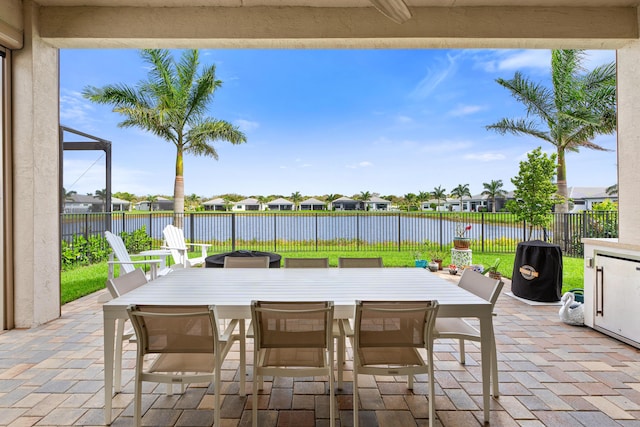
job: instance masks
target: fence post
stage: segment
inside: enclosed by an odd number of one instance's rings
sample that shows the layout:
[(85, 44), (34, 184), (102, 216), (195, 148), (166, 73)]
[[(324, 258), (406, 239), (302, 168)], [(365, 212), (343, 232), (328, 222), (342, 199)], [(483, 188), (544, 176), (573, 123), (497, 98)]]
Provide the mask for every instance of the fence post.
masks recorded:
[(194, 213), (190, 213), (189, 215), (190, 231), (190, 239), (191, 243), (195, 243), (195, 232), (194, 221), (195, 223)]
[(485, 250), (485, 241), (484, 237), (485, 225), (485, 212), (481, 212), (481, 244), (482, 252), (486, 251)]
[(318, 229), (318, 214), (316, 211), (315, 216), (315, 245), (316, 253), (318, 250), (318, 236), (319, 238)]
[(89, 238), (89, 214), (85, 215), (85, 220), (84, 237), (87, 242)]
[(277, 252), (277, 223), (276, 216), (277, 215), (273, 214), (273, 218), (274, 220), (273, 224), (274, 236), (274, 252)]
[(236, 251), (236, 218), (235, 213), (231, 213), (231, 233), (232, 247), (232, 251)]
[(441, 211), (439, 214), (439, 242), (440, 248), (442, 251), (443, 243), (443, 215)]
[(356, 212), (356, 236), (357, 250), (361, 249), (360, 248), (360, 226), (359, 228), (360, 223), (359, 218), (360, 216), (358, 212)]
[(398, 250), (400, 253), (401, 249), (401, 214), (399, 211), (398, 216)]

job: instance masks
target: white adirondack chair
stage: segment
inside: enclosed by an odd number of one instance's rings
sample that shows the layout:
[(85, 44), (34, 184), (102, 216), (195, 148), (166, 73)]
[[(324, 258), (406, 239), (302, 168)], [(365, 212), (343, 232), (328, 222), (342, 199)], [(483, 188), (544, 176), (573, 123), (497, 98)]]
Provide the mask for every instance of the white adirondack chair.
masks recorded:
[(105, 231), (105, 237), (112, 249), (108, 263), (108, 278), (110, 279), (114, 278), (114, 265), (120, 265), (120, 275), (133, 272), (137, 265), (150, 265), (150, 270), (147, 276), (148, 280), (152, 280), (159, 276), (167, 274), (172, 271), (171, 268), (158, 268), (162, 264), (162, 260), (156, 259), (133, 261), (130, 256), (121, 237), (112, 233), (109, 231)]
[[(207, 253), (207, 248), (211, 246), (210, 244), (185, 243), (184, 232), (180, 229), (170, 224), (164, 228), (163, 233), (166, 242), (166, 246), (163, 247), (170, 250), (175, 263), (186, 268), (192, 267), (204, 264)], [(201, 247), (201, 253), (199, 257), (189, 258), (187, 254), (188, 246)]]

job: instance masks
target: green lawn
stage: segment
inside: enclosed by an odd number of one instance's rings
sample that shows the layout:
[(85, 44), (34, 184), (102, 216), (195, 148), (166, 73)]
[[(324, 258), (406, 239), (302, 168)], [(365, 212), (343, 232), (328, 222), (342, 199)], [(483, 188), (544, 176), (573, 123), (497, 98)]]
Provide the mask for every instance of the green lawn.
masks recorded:
[[(105, 262), (89, 266), (81, 267), (61, 273), (61, 303), (66, 303), (104, 288), (108, 273), (107, 264)], [(338, 256), (353, 257), (382, 257), (385, 267), (414, 267), (414, 260), (412, 251), (397, 252), (391, 251), (374, 251), (342, 252), (337, 251), (323, 252), (284, 252), (280, 254), (284, 257), (329, 257), (330, 267), (337, 267)], [(563, 257), (563, 293), (570, 289), (583, 288), (583, 258)], [(498, 257), (501, 261), (499, 269), (503, 276), (511, 278), (515, 256), (515, 254), (478, 253), (473, 253), (473, 263), (488, 266), (493, 264)], [(451, 262), (448, 254), (442, 263), (445, 267)]]

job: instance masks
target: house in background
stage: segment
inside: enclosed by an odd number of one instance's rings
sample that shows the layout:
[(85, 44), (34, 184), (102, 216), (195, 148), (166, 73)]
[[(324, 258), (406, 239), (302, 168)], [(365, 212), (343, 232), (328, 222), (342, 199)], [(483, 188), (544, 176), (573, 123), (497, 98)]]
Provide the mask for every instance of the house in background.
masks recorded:
[(317, 199), (313, 198), (310, 198), (305, 200), (300, 203), (299, 208), (301, 210), (326, 210), (326, 203)]
[(138, 202), (135, 206), (136, 210), (143, 211), (173, 211), (174, 207), (173, 200), (168, 199), (163, 197), (157, 197), (157, 200), (151, 202), (147, 200), (142, 201)]
[(232, 208), (233, 211), (257, 211), (262, 210), (262, 205), (257, 199), (253, 198), (249, 198), (242, 200), (235, 203)]
[(227, 209), (225, 200), (221, 198), (215, 198), (210, 200), (203, 203), (203, 204), (205, 211), (226, 211)]
[(266, 204), (268, 210), (277, 211), (290, 211), (294, 210), (294, 203), (290, 201), (283, 198), (278, 198), (271, 201)]
[[(106, 211), (104, 210), (105, 201), (93, 195), (84, 195), (74, 194), (65, 199), (64, 208), (64, 213), (97, 213)], [(112, 207), (111, 212), (121, 211), (128, 211), (131, 204), (130, 202), (120, 199), (112, 197), (111, 202)]]
[(344, 196), (334, 200), (331, 204), (332, 208), (337, 211), (354, 210), (358, 210), (361, 202), (352, 199)]
[(594, 204), (604, 202), (605, 200), (609, 200), (613, 202), (617, 202), (618, 198), (617, 194), (611, 195), (607, 194), (606, 187), (569, 187), (568, 192), (570, 201), (573, 203), (573, 207), (570, 212), (578, 212), (586, 210), (592, 210)]
[(391, 205), (391, 201), (383, 199), (377, 196), (372, 196), (369, 200), (365, 202), (361, 202), (363, 205), (365, 210), (372, 211), (388, 211)]

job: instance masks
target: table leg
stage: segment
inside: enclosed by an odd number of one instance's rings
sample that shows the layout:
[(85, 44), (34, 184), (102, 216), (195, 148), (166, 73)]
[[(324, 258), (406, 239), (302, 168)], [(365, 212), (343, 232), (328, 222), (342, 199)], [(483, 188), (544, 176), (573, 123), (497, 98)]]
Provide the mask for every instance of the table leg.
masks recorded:
[[(491, 378), (492, 356), (492, 349), (494, 340), (493, 335), (492, 316), (490, 312), (487, 316), (480, 318), (480, 331), (482, 339), (481, 347), (482, 379), (483, 401), (483, 413), (484, 423), (487, 424), (490, 422), (490, 394)], [(493, 374), (497, 376), (497, 371)]]
[(246, 334), (245, 319), (239, 319), (239, 329), (240, 337), (239, 341), (240, 351), (240, 367), (239, 392), (240, 396), (246, 396), (245, 384), (246, 374)]
[(116, 319), (108, 319), (104, 315), (104, 391), (105, 405), (104, 409), (105, 425), (110, 425), (112, 420), (112, 408), (113, 386), (114, 360), (114, 349), (115, 327)]

